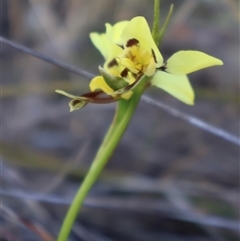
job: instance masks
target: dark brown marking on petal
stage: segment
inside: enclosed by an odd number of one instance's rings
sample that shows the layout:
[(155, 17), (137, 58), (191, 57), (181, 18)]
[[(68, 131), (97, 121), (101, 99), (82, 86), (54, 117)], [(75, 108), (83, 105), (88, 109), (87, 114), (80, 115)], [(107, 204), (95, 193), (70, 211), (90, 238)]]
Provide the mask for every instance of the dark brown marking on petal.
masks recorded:
[(124, 46), (122, 45), (117, 44), (120, 48), (124, 49)]
[(138, 44), (140, 42), (136, 39), (135, 38), (128, 40), (126, 44), (126, 47), (131, 47)]
[(138, 75), (134, 73), (132, 73), (133, 77), (136, 79)]
[(158, 68), (156, 69), (166, 72), (167, 67), (165, 66), (167, 65), (164, 65)]
[(121, 98), (113, 97), (111, 96), (106, 94), (101, 90), (97, 90), (97, 91), (86, 93), (80, 96), (80, 98), (84, 98), (83, 101), (90, 103), (100, 104), (104, 104), (111, 103), (116, 101)]
[(155, 63), (157, 63), (157, 61), (155, 53), (153, 49), (151, 49), (153, 58), (154, 58)]
[(109, 95), (104, 94), (104, 96), (103, 97), (99, 96), (100, 97), (96, 96), (95, 98), (88, 99), (88, 101), (86, 102), (98, 104), (103, 104), (112, 103), (118, 100), (120, 98), (114, 97), (113, 97)]
[(108, 68), (110, 68), (114, 66), (118, 66), (118, 63), (115, 58), (111, 60), (107, 65)]
[(79, 100), (76, 99), (72, 101), (72, 105), (75, 106), (81, 102), (83, 101)]
[(103, 91), (101, 90), (97, 90), (97, 91), (86, 93), (82, 95), (82, 97), (89, 98), (94, 98), (99, 95), (103, 93)]
[(137, 82), (141, 79), (144, 74), (142, 73), (140, 73), (137, 77), (135, 81), (136, 82)]
[(134, 86), (138, 84), (138, 83), (141, 79), (143, 75), (144, 74), (139, 74), (136, 79), (135, 82), (125, 87), (124, 90), (125, 91), (132, 89)]
[(136, 79), (135, 82), (130, 85), (129, 85), (125, 87), (127, 90), (132, 88), (133, 87), (139, 82), (143, 75), (144, 74), (139, 74)]
[(121, 74), (121, 78), (122, 76), (123, 78), (127, 77), (129, 69), (127, 68), (126, 68), (121, 72), (120, 76)]

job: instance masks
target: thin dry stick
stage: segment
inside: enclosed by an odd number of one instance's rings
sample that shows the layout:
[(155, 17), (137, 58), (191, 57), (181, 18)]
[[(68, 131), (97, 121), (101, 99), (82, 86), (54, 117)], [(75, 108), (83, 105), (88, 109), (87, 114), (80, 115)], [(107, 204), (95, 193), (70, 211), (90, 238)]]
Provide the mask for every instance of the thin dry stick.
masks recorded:
[[(237, 136), (233, 135), (222, 129), (209, 124), (195, 117), (181, 112), (158, 101), (156, 101), (148, 97), (143, 95), (142, 98), (145, 102), (162, 109), (168, 113), (189, 123), (197, 127), (223, 139), (227, 141), (237, 145), (240, 146), (240, 140)], [(14, 42), (10, 40), (8, 40), (0, 36), (0, 42), (1, 42), (26, 53), (38, 58), (47, 62), (58, 66), (79, 75), (86, 78), (91, 79), (95, 76), (87, 71), (77, 68), (63, 62), (54, 59), (50, 57), (40, 53)]]
[(0, 36), (0, 42), (1, 42), (16, 49), (24, 52), (38, 58), (42, 60), (60, 67), (65, 69), (76, 74), (86, 78), (91, 79), (96, 76), (88, 72), (75, 67), (60, 61), (54, 59), (50, 57), (43, 54), (37, 52), (31, 49), (12, 41), (8, 40), (7, 39)]
[(219, 128), (213, 126), (195, 117), (181, 112), (158, 101), (156, 101), (146, 96), (143, 96), (143, 100), (148, 103), (155, 106), (160, 108), (164, 110), (168, 113), (187, 122), (204, 130), (230, 142), (240, 146), (240, 140), (238, 137), (231, 134)]

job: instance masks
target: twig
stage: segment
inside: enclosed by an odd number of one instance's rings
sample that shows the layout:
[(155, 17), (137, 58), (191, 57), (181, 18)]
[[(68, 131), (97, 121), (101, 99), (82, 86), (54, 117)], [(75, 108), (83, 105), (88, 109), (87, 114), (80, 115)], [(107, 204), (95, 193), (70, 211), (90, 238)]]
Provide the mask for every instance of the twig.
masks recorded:
[(217, 136), (230, 142), (240, 146), (240, 140), (238, 137), (231, 134), (221, 129), (211, 125), (193, 116), (188, 115), (164, 104), (159, 102), (152, 99), (147, 96), (143, 96), (142, 99), (146, 102), (152, 105), (160, 108), (164, 110), (168, 113), (189, 123)]
[(6, 39), (0, 36), (0, 42), (1, 42), (16, 49), (31, 55), (49, 63), (53, 64), (74, 73), (86, 78), (91, 79), (95, 76), (94, 75), (88, 72), (72, 66), (63, 62), (56, 60), (50, 57), (43, 54), (37, 52), (31, 49), (17, 43)]

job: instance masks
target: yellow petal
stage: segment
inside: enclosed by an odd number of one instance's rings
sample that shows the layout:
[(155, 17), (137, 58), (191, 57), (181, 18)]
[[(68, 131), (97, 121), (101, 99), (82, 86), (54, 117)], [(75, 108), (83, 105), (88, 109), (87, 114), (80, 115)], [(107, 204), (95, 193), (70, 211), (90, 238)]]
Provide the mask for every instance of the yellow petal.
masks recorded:
[(90, 38), (92, 42), (95, 46), (101, 53), (103, 56), (106, 61), (108, 57), (110, 52), (110, 43), (106, 36), (106, 34), (100, 34), (93, 32), (95, 33), (90, 33)]
[(166, 91), (170, 94), (174, 96), (174, 97), (187, 104), (192, 105), (194, 104), (194, 93), (192, 88), (186, 75), (173, 75), (162, 71), (158, 71), (154, 76), (152, 80), (152, 85), (154, 85)]
[(129, 21), (123, 21), (119, 22), (114, 25), (113, 26), (107, 23), (105, 24), (106, 28), (106, 35), (109, 41), (116, 44), (121, 45), (123, 44), (120, 37), (124, 28), (125, 28)]
[(140, 47), (145, 49), (150, 53), (151, 53), (153, 49), (157, 62), (156, 67), (161, 67), (163, 63), (163, 59), (152, 37), (150, 29), (146, 20), (144, 17), (139, 16), (134, 18), (126, 25), (126, 26), (123, 30), (123, 32), (121, 36), (122, 42), (123, 42), (125, 46), (129, 40), (133, 39), (137, 39), (139, 42)]
[[(90, 83), (90, 87), (91, 91), (96, 91), (94, 90), (100, 89), (105, 92), (105, 93), (109, 95), (116, 96), (116, 94), (111, 94), (114, 93), (114, 90), (109, 87), (106, 83), (102, 76), (98, 76), (94, 78)], [(128, 92), (121, 95), (121, 97), (125, 99), (129, 99), (131, 97), (132, 93), (132, 91), (128, 91)]]
[(201, 69), (217, 65), (223, 65), (222, 61), (216, 58), (199, 51), (179, 51), (173, 55), (167, 60), (166, 71), (172, 74), (187, 74)]
[(99, 89), (103, 91), (107, 94), (111, 94), (109, 93), (113, 92), (113, 89), (112, 89), (107, 85), (102, 76), (98, 76), (93, 79), (92, 80), (90, 83), (90, 89), (92, 92), (98, 89)]
[(72, 99), (77, 98), (78, 98), (78, 96), (72, 95), (67, 93), (67, 92), (60, 90), (55, 90), (56, 93), (66, 96), (70, 98), (74, 98)]

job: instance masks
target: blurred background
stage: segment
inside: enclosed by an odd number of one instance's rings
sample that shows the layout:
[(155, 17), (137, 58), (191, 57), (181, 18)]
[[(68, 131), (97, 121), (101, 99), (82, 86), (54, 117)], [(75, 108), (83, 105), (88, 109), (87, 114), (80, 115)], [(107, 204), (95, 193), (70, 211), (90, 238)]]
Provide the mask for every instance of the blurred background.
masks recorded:
[[(239, 239), (239, 146), (201, 129), (172, 115), (168, 111), (142, 100), (121, 142), (106, 168), (86, 199), (85, 205), (76, 222), (69, 240), (90, 241), (234, 241)], [(1, 240), (10, 241), (55, 240), (68, 207), (89, 167), (113, 117), (116, 104), (100, 105), (89, 104), (81, 110), (69, 113), (68, 103), (69, 99), (54, 93), (55, 88), (79, 95), (89, 91), (88, 85), (90, 80), (21, 52), (2, 43), (1, 48), (1, 158)], [(165, 60), (178, 50), (200, 50), (223, 60), (224, 66), (205, 69), (189, 76), (196, 93), (196, 102), (193, 107), (185, 105), (163, 91), (153, 87), (148, 89), (145, 95), (158, 103), (163, 103), (181, 112), (190, 115), (239, 137), (239, 2), (234, 0), (161, 0), (161, 20), (164, 21), (171, 3), (174, 3), (174, 13), (160, 49)], [(97, 66), (103, 63), (102, 57), (89, 40), (89, 33), (93, 31), (103, 32), (105, 22), (114, 23), (120, 20), (128, 20), (137, 15), (144, 15), (151, 26), (153, 18), (153, 0), (21, 0), (2, 0), (0, 17), (1, 25), (1, 35), (41, 53), (97, 75)]]

